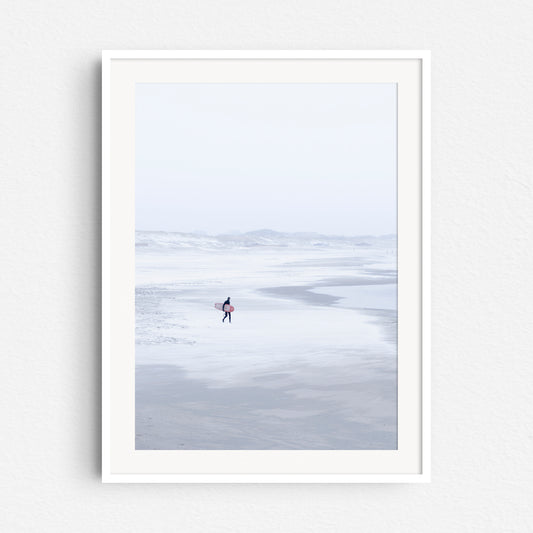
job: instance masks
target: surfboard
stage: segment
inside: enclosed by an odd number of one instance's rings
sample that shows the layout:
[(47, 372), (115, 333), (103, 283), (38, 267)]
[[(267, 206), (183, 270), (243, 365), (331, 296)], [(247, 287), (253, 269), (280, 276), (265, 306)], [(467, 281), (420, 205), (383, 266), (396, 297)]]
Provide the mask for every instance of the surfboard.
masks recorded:
[(234, 310), (234, 306), (226, 304), (224, 309), (222, 308), (223, 304), (221, 303), (215, 303), (214, 305), (217, 310), (228, 312), (233, 312)]

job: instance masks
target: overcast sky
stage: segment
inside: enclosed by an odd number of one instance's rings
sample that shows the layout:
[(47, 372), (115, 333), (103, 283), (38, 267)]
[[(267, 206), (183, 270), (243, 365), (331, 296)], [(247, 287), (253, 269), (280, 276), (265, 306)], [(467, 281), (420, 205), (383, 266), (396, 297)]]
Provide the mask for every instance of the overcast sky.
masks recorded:
[(396, 84), (159, 84), (136, 84), (136, 229), (210, 233), (243, 232), (265, 228), (281, 231), (312, 231), (329, 234), (355, 235), (396, 233)]

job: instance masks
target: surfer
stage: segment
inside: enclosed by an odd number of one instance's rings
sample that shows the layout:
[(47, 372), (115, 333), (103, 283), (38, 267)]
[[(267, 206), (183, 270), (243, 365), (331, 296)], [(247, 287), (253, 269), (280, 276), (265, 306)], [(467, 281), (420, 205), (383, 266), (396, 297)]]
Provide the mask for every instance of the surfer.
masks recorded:
[[(231, 312), (227, 311), (226, 311), (223, 320), (222, 318), (222, 322), (224, 322), (225, 318), (229, 316), (229, 323), (231, 323)], [(223, 303), (222, 308), (224, 310), (226, 305), (230, 306), (230, 297), (228, 297), (226, 301)]]

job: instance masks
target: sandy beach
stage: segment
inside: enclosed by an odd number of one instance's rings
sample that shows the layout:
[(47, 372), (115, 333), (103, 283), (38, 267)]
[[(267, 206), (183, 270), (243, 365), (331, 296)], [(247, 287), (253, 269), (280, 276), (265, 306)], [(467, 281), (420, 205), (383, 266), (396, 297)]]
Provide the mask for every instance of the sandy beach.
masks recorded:
[[(195, 235), (137, 232), (136, 265), (136, 449), (397, 449), (396, 354), (396, 238), (341, 238), (261, 232), (239, 236), (210, 237)], [(214, 309), (214, 302), (222, 302), (229, 295), (235, 308), (231, 324), (222, 322), (223, 313)]]

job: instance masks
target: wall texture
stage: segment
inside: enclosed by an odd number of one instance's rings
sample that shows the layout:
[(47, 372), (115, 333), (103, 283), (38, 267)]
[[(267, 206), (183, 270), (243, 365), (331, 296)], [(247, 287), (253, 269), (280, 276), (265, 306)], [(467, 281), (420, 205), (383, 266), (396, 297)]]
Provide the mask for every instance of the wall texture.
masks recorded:
[[(533, 125), (532, 8), (526, 0), (465, 1), (393, 0), (366, 2), (359, 0), (168, 0), (58, 1), (4, 0), (0, 25), (2, 89), (0, 104), (2, 151), (0, 209), (2, 221), (0, 330), (2, 351), (0, 475), (1, 531), (226, 532), (283, 532), (366, 531), (376, 532), (533, 531), (532, 495), (532, 351), (533, 193), (531, 135)], [(254, 486), (102, 485), (99, 480), (100, 397), (100, 272), (100, 133), (99, 58), (101, 49), (197, 49), (431, 49), (433, 58), (433, 482), (428, 485), (298, 485)]]

